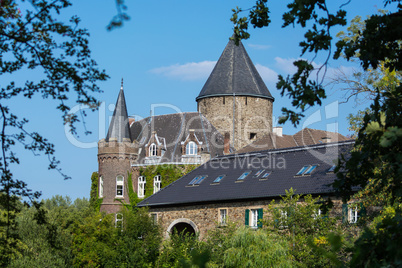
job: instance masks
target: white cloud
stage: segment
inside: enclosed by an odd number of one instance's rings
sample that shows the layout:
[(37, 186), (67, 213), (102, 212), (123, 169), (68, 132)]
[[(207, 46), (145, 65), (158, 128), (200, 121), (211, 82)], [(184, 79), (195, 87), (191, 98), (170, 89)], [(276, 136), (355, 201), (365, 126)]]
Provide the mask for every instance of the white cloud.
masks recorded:
[(266, 50), (272, 47), (269, 45), (252, 44), (248, 44), (249, 47), (253, 49), (260, 50)]
[(183, 80), (196, 80), (207, 79), (214, 67), (217, 61), (203, 61), (201, 62), (195, 62), (183, 64), (182, 65), (178, 64), (173, 65), (164, 67), (155, 68), (149, 71), (152, 73), (162, 75), (166, 77), (178, 79)]
[(275, 83), (277, 82), (278, 74), (273, 70), (265, 66), (258, 64), (255, 65), (259, 73), (263, 80), (267, 83)]
[[(293, 75), (297, 70), (296, 66), (292, 65), (294, 61), (300, 60), (303, 58), (284, 58), (276, 57), (275, 60), (275, 65), (279, 70), (283, 71), (286, 75), (288, 74)], [(350, 74), (353, 72), (353, 68), (344, 66), (340, 66), (335, 68), (333, 67), (327, 66), (327, 69), (325, 75), (325, 80), (332, 79), (337, 76), (340, 72), (346, 74)], [(318, 69), (322, 66), (322, 63), (312, 62), (313, 67), (316, 69), (311, 75), (310, 78), (315, 80)], [(324, 73), (324, 69), (321, 69), (319, 77), (321, 77)]]

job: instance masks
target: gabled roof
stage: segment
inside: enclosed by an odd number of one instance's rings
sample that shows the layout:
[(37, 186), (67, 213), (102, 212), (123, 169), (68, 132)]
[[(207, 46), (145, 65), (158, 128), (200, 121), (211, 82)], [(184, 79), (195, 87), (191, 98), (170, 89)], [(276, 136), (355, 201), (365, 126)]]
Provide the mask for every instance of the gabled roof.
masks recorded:
[(252, 96), (271, 99), (274, 100), (268, 89), (259, 74), (241, 42), (236, 46), (234, 41), (230, 40), (227, 45), (199, 95), (195, 100), (198, 101), (203, 98), (218, 96), (232, 95), (247, 96)]
[(308, 128), (304, 128), (298, 132), (293, 135), (285, 135), (279, 136), (274, 133), (269, 133), (249, 144), (240, 149), (235, 153), (243, 153), (259, 151), (264, 150), (268, 150), (284, 148), (311, 145), (325, 143), (325, 138), (330, 139), (330, 142), (346, 141), (351, 139), (346, 137), (341, 134), (334, 132), (320, 130)]
[[(269, 199), (285, 195), (285, 190), (293, 188), (297, 194), (330, 194), (334, 191), (330, 184), (336, 179), (336, 175), (328, 171), (342, 154), (348, 155), (353, 145), (352, 141), (345, 142), (321, 144), (307, 147), (297, 147), (284, 149), (263, 151), (256, 153), (220, 156), (213, 159), (184, 176), (138, 204), (138, 206), (148, 206), (152, 207), (163, 206), (173, 207), (183, 205), (251, 200)], [(310, 175), (300, 176), (295, 176), (305, 165), (318, 165)], [(190, 183), (196, 176), (208, 176), (198, 185), (191, 185)], [(246, 171), (252, 171), (249, 175), (239, 182), (238, 178)], [(213, 182), (219, 175), (226, 175), (218, 184)], [(265, 170), (256, 178), (257, 171), (263, 169)], [(266, 172), (271, 172), (267, 178), (262, 178)]]
[(137, 140), (140, 149), (141, 147), (136, 165), (144, 164), (145, 154), (145, 145), (150, 139), (153, 131), (155, 131), (158, 136), (165, 138), (166, 149), (159, 163), (176, 163), (181, 161), (182, 154), (181, 147), (181, 142), (186, 140), (186, 138), (189, 134), (190, 130), (194, 129), (194, 133), (199, 141), (202, 145), (202, 152), (206, 153), (210, 153), (211, 157), (223, 154), (223, 148), (224, 138), (208, 120), (201, 113), (195, 112), (186, 112), (148, 117), (144, 119), (134, 122), (131, 126), (132, 140)]
[(121, 88), (117, 99), (115, 108), (108, 131), (105, 141), (109, 141), (111, 139), (115, 139), (119, 142), (121, 142), (125, 139), (130, 139), (132, 142), (131, 137), (129, 123), (125, 99), (123, 88), (123, 80), (122, 83)]

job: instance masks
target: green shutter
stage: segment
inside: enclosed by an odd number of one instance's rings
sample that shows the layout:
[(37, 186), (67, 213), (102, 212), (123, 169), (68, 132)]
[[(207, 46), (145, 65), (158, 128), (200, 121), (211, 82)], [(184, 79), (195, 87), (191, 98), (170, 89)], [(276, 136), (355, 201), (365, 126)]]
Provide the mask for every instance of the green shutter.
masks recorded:
[(365, 217), (367, 212), (365, 207), (362, 202), (361, 204), (360, 202), (360, 208), (359, 213), (361, 217)]
[(343, 223), (347, 223), (348, 221), (348, 204), (342, 204), (342, 221)]
[(249, 209), (246, 209), (245, 212), (245, 226), (249, 226), (249, 211), (250, 213)]
[(257, 210), (258, 212), (258, 222), (257, 224), (258, 228), (262, 228), (263, 222), (262, 224), (263, 214), (263, 210), (262, 208)]

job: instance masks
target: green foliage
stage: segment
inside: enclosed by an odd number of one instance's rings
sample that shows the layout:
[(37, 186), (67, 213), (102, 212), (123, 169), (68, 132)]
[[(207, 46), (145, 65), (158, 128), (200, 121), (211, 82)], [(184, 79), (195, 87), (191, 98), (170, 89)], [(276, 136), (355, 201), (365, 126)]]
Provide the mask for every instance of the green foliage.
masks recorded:
[(279, 235), (273, 233), (269, 233), (265, 230), (258, 229), (254, 230), (246, 227), (242, 227), (237, 230), (229, 240), (229, 248), (224, 253), (224, 261), (225, 267), (293, 267), (294, 265), (292, 258), (290, 256), (290, 250), (288, 242), (285, 240), (281, 239)]
[(265, 224), (270, 231), (281, 236), (292, 245), (291, 254), (300, 267), (325, 267), (329, 264), (329, 260), (316, 253), (313, 248), (309, 246), (309, 241), (314, 241), (315, 244), (328, 244), (326, 238), (329, 233), (337, 230), (338, 228), (336, 223), (337, 219), (333, 217), (329, 217), (329, 213), (331, 206), (331, 201), (326, 201), (319, 198), (314, 198), (310, 195), (303, 196), (294, 194), (294, 190), (290, 188), (278, 203), (274, 199), (269, 206), (268, 213), (270, 217)]
[(148, 166), (140, 169), (140, 176), (144, 176), (147, 181), (145, 188), (145, 198), (153, 194), (153, 184), (152, 182), (155, 175), (161, 175), (162, 179), (162, 187), (166, 187), (166, 186), (180, 178), (186, 174), (190, 172), (198, 166), (196, 165), (173, 165), (165, 164), (167, 165)]
[(74, 264), (75, 267), (151, 267), (156, 259), (161, 241), (161, 233), (159, 227), (153, 223), (146, 209), (129, 210), (123, 206), (121, 213), (123, 220), (122, 225), (117, 225), (115, 221), (115, 215), (111, 214), (105, 215), (98, 212), (92, 213), (88, 216), (80, 223), (74, 226), (73, 244)]
[(89, 202), (85, 199), (78, 199), (73, 202), (67, 197), (55, 196), (50, 199), (44, 200), (41, 207), (38, 209), (34, 207), (28, 208), (24, 208), (18, 215), (16, 220), (18, 224), (17, 231), (23, 245), (21, 254), (14, 258), (9, 265), (9, 267), (71, 267), (73, 262), (73, 257), (71, 248), (72, 242), (72, 236), (71, 232), (76, 221), (82, 219), (89, 211)]
[(134, 193), (132, 178), (132, 173), (128, 172), (128, 177), (127, 175), (128, 181), (128, 193), (130, 205), (131, 207), (136, 205), (140, 200), (135, 192)]
[[(55, 150), (54, 145), (45, 138), (38, 132), (27, 127), (28, 119), (18, 117), (7, 104), (11, 102), (16, 98), (25, 98), (29, 100), (39, 95), (45, 100), (51, 99), (57, 103), (56, 109), (61, 112), (63, 123), (68, 125), (72, 133), (76, 135), (76, 123), (86, 116), (84, 112), (79, 115), (71, 112), (70, 107), (76, 103), (95, 111), (100, 103), (92, 94), (101, 92), (97, 85), (97, 81), (105, 81), (108, 77), (104, 71), (98, 70), (97, 63), (91, 58), (91, 54), (88, 44), (88, 34), (87, 30), (79, 28), (80, 19), (75, 16), (66, 21), (62, 11), (72, 4), (67, 0), (57, 0), (53, 1), (43, 0), (28, 1), (16, 0), (1, 0), (0, 5), (0, 68), (1, 83), (0, 92), (0, 140), (1, 146), (0, 169), (0, 193), (5, 195), (0, 204), (6, 211), (5, 229), (0, 238), (11, 248), (17, 248), (17, 237), (10, 237), (15, 227), (15, 216), (18, 211), (13, 200), (15, 198), (23, 197), (31, 201), (39, 198), (41, 192), (31, 192), (24, 181), (13, 177), (11, 165), (20, 164), (20, 160), (15, 153), (17, 144), (37, 155), (45, 155), (49, 160), (49, 169), (57, 170), (65, 179), (70, 178), (62, 172), (58, 166), (59, 162), (54, 156)], [(18, 73), (23, 72), (27, 80), (13, 81), (8, 82), (7, 78), (13, 78)], [(0, 254), (7, 259), (11, 254)]]
[(203, 242), (198, 240), (198, 237), (187, 234), (173, 232), (168, 239), (163, 242), (159, 257), (156, 263), (156, 267), (161, 267), (165, 268), (172, 267), (191, 267), (194, 258), (198, 259), (202, 256), (204, 256), (203, 251), (201, 250)]
[(351, 262), (351, 267), (402, 267), (402, 249), (399, 242), (402, 241), (402, 206), (400, 205), (396, 207), (385, 207), (382, 214), (375, 218), (370, 227), (365, 228), (362, 234), (356, 242), (353, 256)]
[(99, 177), (97, 172), (93, 172), (91, 177), (91, 181), (90, 200), (90, 207), (94, 209), (95, 211), (99, 211), (100, 209), (100, 205), (102, 204), (103, 198), (99, 198), (99, 194), (98, 196), (99, 190)]

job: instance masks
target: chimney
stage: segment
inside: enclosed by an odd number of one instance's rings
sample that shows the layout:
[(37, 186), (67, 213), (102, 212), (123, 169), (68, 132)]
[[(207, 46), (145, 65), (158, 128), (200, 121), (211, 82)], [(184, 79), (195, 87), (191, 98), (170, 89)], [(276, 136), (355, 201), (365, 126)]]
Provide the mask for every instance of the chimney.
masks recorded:
[(282, 127), (273, 127), (273, 133), (278, 136), (281, 137), (282, 137), (283, 133), (283, 131)]
[(225, 154), (230, 154), (230, 133), (226, 132), (224, 135), (224, 154), (227, 155)]
[(321, 138), (323, 143), (330, 143), (331, 141), (331, 137), (325, 136), (327, 137), (323, 137)]

